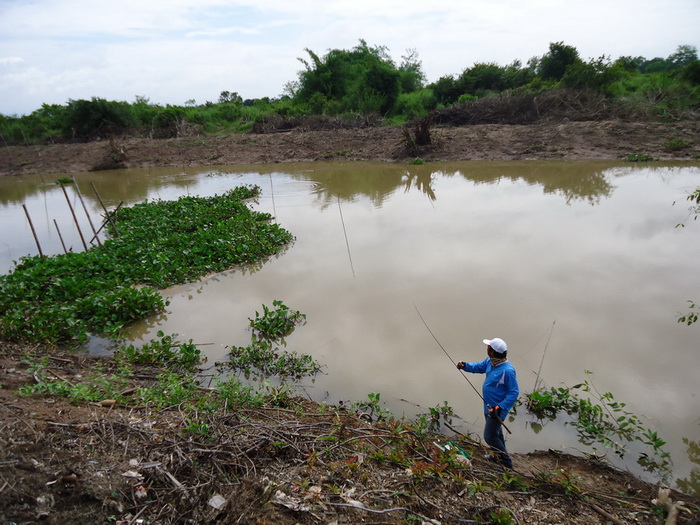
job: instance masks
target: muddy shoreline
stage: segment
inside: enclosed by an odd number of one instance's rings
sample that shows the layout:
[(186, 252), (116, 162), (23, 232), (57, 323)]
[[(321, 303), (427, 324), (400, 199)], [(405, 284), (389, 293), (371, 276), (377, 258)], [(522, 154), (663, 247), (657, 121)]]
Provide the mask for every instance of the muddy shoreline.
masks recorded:
[[(549, 159), (572, 160), (623, 160), (630, 155), (645, 154), (662, 161), (687, 161), (700, 159), (700, 121), (671, 122), (583, 121), (543, 122), (530, 125), (509, 125), (491, 124), (456, 127), (433, 127), (431, 131), (432, 144), (415, 149), (407, 147), (401, 127), (379, 127), (312, 131), (301, 129), (265, 134), (217, 135), (195, 135), (170, 139), (153, 139), (137, 137), (126, 137), (83, 143), (7, 146), (0, 148), (0, 175), (15, 175), (41, 173), (72, 173), (112, 168), (144, 168), (162, 166), (196, 166), (320, 161), (351, 161), (408, 162), (417, 157), (426, 162), (482, 160), (540, 160)], [(674, 149), (679, 144), (685, 144), (679, 149)]]

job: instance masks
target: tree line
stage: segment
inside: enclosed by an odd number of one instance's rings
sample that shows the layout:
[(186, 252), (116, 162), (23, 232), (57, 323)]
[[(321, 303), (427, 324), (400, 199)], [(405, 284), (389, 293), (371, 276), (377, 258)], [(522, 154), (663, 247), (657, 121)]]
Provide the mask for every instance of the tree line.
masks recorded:
[(486, 97), (497, 97), (505, 93), (528, 95), (555, 90), (575, 90), (595, 92), (609, 99), (651, 107), (654, 116), (679, 118), (695, 115), (700, 106), (700, 63), (695, 46), (680, 45), (674, 53), (665, 58), (623, 57), (613, 60), (605, 56), (584, 61), (576, 48), (562, 42), (550, 43), (548, 51), (541, 56), (530, 58), (525, 65), (517, 60), (506, 66), (491, 62), (476, 63), (459, 74), (446, 75), (428, 84), (417, 51), (409, 49), (398, 64), (390, 57), (387, 46), (371, 46), (362, 40), (350, 50), (333, 49), (322, 55), (305, 48), (307, 56), (299, 59), (303, 67), (297, 79), (287, 83), (282, 96), (276, 98), (242, 99), (237, 92), (222, 91), (217, 101), (198, 104), (193, 100), (177, 105), (152, 104), (147, 97), (137, 96), (133, 102), (112, 101), (97, 97), (87, 100), (69, 100), (66, 105), (45, 104), (30, 114), (21, 117), (0, 115), (0, 136), (6, 145), (47, 141), (89, 140), (127, 132), (158, 138), (180, 136), (190, 127), (205, 133), (250, 131), (258, 123), (273, 115), (283, 118), (322, 116), (337, 118), (361, 115), (378, 115), (385, 124), (399, 125), (421, 117), (436, 109), (462, 106)]

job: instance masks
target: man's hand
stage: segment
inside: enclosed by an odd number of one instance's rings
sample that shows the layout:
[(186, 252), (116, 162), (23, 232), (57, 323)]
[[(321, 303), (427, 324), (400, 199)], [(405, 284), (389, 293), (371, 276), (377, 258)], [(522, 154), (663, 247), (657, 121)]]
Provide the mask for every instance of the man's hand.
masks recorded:
[(493, 407), (489, 406), (488, 411), (490, 416), (493, 417), (498, 417), (500, 420), (501, 408), (498, 404)]
[(463, 369), (466, 363), (463, 361), (459, 361), (457, 364), (457, 368), (461, 370), (462, 369)]

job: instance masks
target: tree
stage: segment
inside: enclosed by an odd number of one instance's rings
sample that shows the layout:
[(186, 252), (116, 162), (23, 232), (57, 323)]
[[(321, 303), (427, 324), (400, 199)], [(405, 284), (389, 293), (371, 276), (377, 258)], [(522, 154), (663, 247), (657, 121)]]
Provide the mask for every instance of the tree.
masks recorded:
[[(402, 90), (419, 88), (423, 79), (421, 68), (415, 52), (410, 52), (402, 64), (401, 69), (396, 67), (385, 46), (370, 47), (364, 40), (360, 40), (360, 44), (350, 50), (331, 49), (322, 57), (307, 48), (308, 59), (299, 58), (306, 68), (299, 73), (299, 81), (287, 90), (294, 96), (295, 102), (304, 104), (311, 109), (320, 107), (319, 102), (326, 101), (322, 107), (332, 106), (344, 111), (376, 111), (387, 113), (393, 109)], [(314, 108), (309, 107), (312, 100)]]
[(418, 52), (414, 49), (407, 49), (405, 56), (402, 56), (402, 61), (398, 69), (400, 76), (401, 89), (402, 93), (412, 93), (422, 88), (425, 80), (425, 76), (422, 70), (422, 65), (418, 58)]
[(506, 88), (505, 77), (505, 69), (494, 63), (476, 63), (473, 67), (465, 70), (461, 75), (457, 81), (461, 92), (460, 94), (482, 95), (487, 91), (501, 91)]
[(695, 46), (685, 45), (678, 45), (676, 52), (670, 55), (667, 60), (672, 64), (675, 69), (687, 66), (693, 62), (698, 60), (697, 49)]
[(439, 78), (438, 80), (429, 86), (432, 90), (435, 97), (438, 103), (444, 105), (452, 104), (457, 101), (461, 93), (456, 80), (452, 75), (448, 75)]
[(539, 63), (538, 75), (544, 80), (553, 80), (558, 81), (562, 79), (568, 67), (581, 61), (577, 48), (566, 45), (562, 42), (550, 43), (549, 52), (543, 55)]
[(561, 80), (562, 84), (567, 87), (577, 89), (590, 89), (601, 90), (624, 75), (624, 69), (611, 63), (609, 57), (602, 56), (587, 62), (579, 61), (569, 66)]

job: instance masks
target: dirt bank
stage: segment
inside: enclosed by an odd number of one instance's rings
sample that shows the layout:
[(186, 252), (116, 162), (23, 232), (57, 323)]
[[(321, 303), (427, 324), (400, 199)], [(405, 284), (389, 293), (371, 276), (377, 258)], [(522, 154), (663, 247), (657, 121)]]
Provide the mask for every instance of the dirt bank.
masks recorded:
[[(447, 436), (418, 436), (410, 426), (368, 421), (339, 406), (326, 406), (295, 398), (267, 408), (221, 411), (208, 415), (206, 429), (194, 428), (176, 405), (159, 410), (102, 403), (73, 403), (58, 395), (23, 397), (17, 389), (37, 383), (37, 364), (44, 362), (44, 371), (74, 388), (85, 384), (91, 371), (113, 369), (112, 360), (43, 348), (1, 344), (0, 349), (0, 523), (223, 523), (264, 524), (401, 523), (664, 524), (663, 513), (652, 503), (660, 487), (639, 480), (596, 459), (575, 457), (550, 450), (514, 457), (514, 470), (503, 472), (485, 458), (478, 436), (450, 436), (472, 455), (469, 463), (462, 463), (458, 457), (441, 455), (434, 443), (445, 443)], [(155, 383), (157, 369), (141, 368), (133, 375), (129, 391)], [(692, 498), (673, 492), (672, 500), (685, 499), (687, 508), (678, 523), (685, 523), (700, 507)]]
[(117, 166), (132, 168), (156, 166), (193, 166), (307, 161), (356, 160), (391, 162), (405, 162), (417, 156), (428, 161), (562, 159), (580, 160), (591, 159), (623, 159), (632, 154), (646, 154), (661, 160), (697, 160), (700, 156), (700, 121), (686, 121), (675, 123), (645, 122), (610, 121), (540, 123), (529, 125), (502, 125), (492, 124), (456, 127), (432, 127), (432, 145), (413, 150), (407, 149), (400, 127), (379, 127), (314, 131), (299, 129), (279, 133), (214, 136), (194, 136), (171, 139), (124, 138), (84, 143), (0, 147), (0, 174), (53, 173), (70, 173)]

